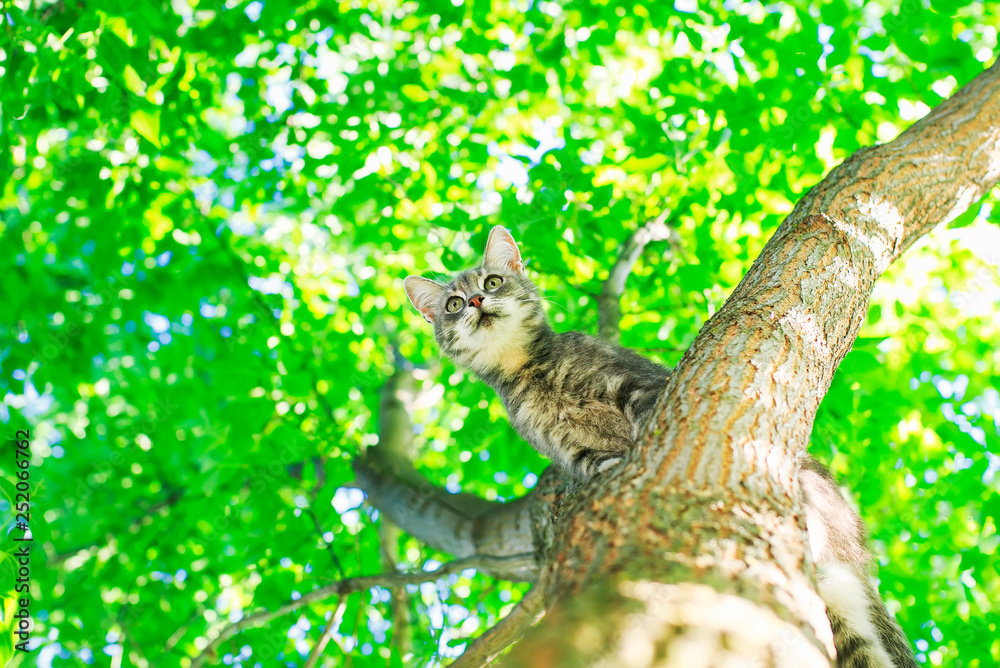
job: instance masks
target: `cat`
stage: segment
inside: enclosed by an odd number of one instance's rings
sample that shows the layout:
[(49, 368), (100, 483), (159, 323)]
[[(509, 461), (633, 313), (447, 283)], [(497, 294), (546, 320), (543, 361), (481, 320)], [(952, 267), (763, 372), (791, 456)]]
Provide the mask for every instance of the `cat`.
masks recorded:
[[(526, 274), (518, 246), (508, 231), (497, 225), (489, 234), (481, 266), (462, 272), (448, 284), (412, 275), (403, 281), (410, 302), (434, 329), (434, 336), (443, 354), (470, 370), (497, 392), (507, 409), (510, 423), (536, 450), (579, 479), (589, 479), (619, 462), (650, 417), (670, 371), (627, 349), (578, 332), (555, 333), (542, 309), (540, 291)], [(811, 554), (817, 567), (819, 592), (827, 606), (840, 668), (918, 668), (902, 630), (884, 606), (870, 577), (871, 558), (866, 547), (863, 522), (840, 492), (831, 474), (819, 462), (807, 456), (800, 474)]]

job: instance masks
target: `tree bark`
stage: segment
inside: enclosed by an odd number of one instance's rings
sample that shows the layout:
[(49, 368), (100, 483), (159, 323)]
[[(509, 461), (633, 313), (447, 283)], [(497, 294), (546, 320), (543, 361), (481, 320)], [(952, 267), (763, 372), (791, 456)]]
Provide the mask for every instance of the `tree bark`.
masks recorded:
[[(830, 666), (833, 640), (823, 603), (816, 594), (799, 499), (798, 474), (817, 410), (837, 367), (854, 342), (866, 314), (873, 285), (882, 272), (924, 233), (962, 213), (1000, 179), (1000, 67), (994, 65), (889, 144), (861, 150), (838, 167), (798, 202), (724, 306), (706, 324), (669, 379), (654, 416), (624, 463), (584, 486), (572, 488), (555, 475), (525, 498), (487, 512), (491, 525), (471, 529), (482, 516), (427, 524), (393, 517), (404, 529), (457, 554), (534, 554), (524, 579), (536, 579), (546, 618), (507, 656), (506, 665), (542, 667), (567, 665), (650, 666)], [(373, 477), (366, 488), (377, 507), (384, 508)], [(442, 508), (445, 501), (427, 492), (424, 507)]]
[(952, 219), (987, 192), (1000, 178), (1000, 67), (994, 65), (889, 144), (860, 151), (834, 170), (797, 204), (724, 306), (706, 324), (669, 379), (654, 416), (622, 466), (567, 500), (541, 578), (548, 602), (558, 607), (513, 654), (511, 664), (541, 666), (611, 661), (627, 665), (721, 666), (741, 657), (763, 666), (826, 666), (833, 639), (823, 605), (815, 591), (798, 494), (798, 473), (817, 409), (837, 367), (854, 342), (864, 318), (875, 281), (914, 241), (938, 224)]

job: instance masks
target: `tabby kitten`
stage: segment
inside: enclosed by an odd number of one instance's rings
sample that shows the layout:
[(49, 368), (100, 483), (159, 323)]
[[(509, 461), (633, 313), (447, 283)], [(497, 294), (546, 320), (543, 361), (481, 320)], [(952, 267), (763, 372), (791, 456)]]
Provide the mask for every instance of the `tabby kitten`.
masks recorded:
[[(620, 461), (648, 419), (670, 372), (634, 352), (577, 332), (555, 333), (548, 323), (537, 287), (525, 274), (519, 249), (507, 229), (497, 226), (490, 232), (481, 266), (461, 273), (447, 284), (411, 275), (404, 280), (405, 292), (416, 309), (433, 325), (435, 338), (446, 357), (471, 370), (498, 393), (517, 432), (539, 452), (579, 478), (587, 479)], [(918, 668), (904, 633), (885, 608), (870, 577), (871, 558), (865, 546), (863, 523), (840, 493), (829, 471), (809, 456), (800, 472), (811, 552), (818, 569), (818, 590), (828, 609), (841, 668)]]

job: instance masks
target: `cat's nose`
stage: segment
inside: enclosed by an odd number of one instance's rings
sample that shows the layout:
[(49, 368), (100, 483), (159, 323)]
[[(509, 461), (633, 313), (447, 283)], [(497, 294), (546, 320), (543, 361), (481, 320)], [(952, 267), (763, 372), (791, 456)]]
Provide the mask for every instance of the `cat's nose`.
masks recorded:
[(475, 295), (468, 300), (468, 305), (476, 308), (480, 308), (483, 300), (483, 295)]

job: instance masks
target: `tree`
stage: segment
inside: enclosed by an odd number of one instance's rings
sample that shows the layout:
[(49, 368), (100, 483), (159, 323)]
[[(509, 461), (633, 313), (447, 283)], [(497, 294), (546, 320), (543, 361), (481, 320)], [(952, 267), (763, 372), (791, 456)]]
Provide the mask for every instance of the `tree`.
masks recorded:
[[(620, 664), (616, 634), (636, 653), (690, 637), (658, 617), (679, 607), (689, 624), (704, 624), (685, 603), (695, 597), (731, 605), (712, 622), (751, 644), (774, 644), (775, 661), (822, 660), (825, 625), (802, 559), (801, 531), (788, 500), (794, 463), (808, 445), (845, 479), (873, 533), (882, 591), (925, 660), (935, 665), (992, 665), (1000, 660), (993, 604), (1000, 596), (996, 565), (998, 374), (994, 196), (924, 242), (919, 235), (978, 199), (996, 181), (996, 66), (983, 73), (996, 48), (997, 3), (740, 5), (458, 4), (115, 3), (22, 2), (5, 6), (3, 66), (3, 300), (12, 315), (0, 333), (5, 423), (32, 431), (33, 649), (57, 666), (90, 663), (103, 651), (134, 665), (341, 665), (420, 665), (497, 651), (545, 607), (547, 616), (514, 652), (532, 653), (532, 665), (600, 653)], [(400, 290), (405, 274), (454, 270), (472, 262), (493, 223), (511, 227), (550, 299), (556, 327), (600, 331), (677, 368), (658, 420), (626, 466), (587, 489), (573, 489), (511, 432), (492, 393), (441, 360)], [(769, 336), (802, 363), (758, 395), (774, 402), (766, 412), (739, 391), (754, 379), (776, 376)], [(716, 463), (753, 476), (740, 503), (712, 480)], [(761, 473), (751, 458), (710, 457), (738, 444), (747, 452), (781, 451), (780, 467)], [(877, 190), (900, 213), (877, 207), (863, 220), (849, 198)], [(631, 479), (647, 486), (642, 506), (614, 491)], [(694, 408), (699, 386), (715, 415), (733, 418), (722, 428)], [(753, 357), (755, 374), (728, 374), (726, 364)], [(912, 243), (917, 246), (873, 288), (875, 278)], [(12, 496), (10, 457), (0, 462), (4, 493)], [(743, 556), (760, 569), (718, 571)], [(788, 298), (761, 312), (769, 288)], [(687, 454), (709, 457), (688, 476)], [(827, 343), (806, 348), (815, 324)], [(713, 355), (728, 331), (734, 348)], [(13, 568), (9, 541), (0, 568)]]

